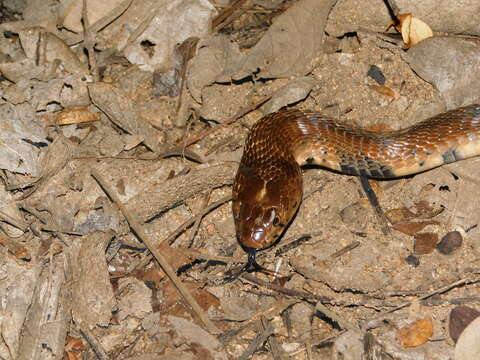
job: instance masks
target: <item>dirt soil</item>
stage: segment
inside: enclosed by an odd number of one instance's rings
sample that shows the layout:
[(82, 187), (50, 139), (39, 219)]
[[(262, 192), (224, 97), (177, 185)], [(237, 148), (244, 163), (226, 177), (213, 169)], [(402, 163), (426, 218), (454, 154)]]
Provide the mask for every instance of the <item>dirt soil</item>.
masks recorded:
[[(454, 107), (480, 101), (469, 97), (451, 97), (452, 91), (418, 75), (414, 48), (407, 50), (394, 28), (385, 33), (390, 18), (383, 2), (368, 1), (381, 14), (373, 20), (356, 18), (354, 1), (331, 2), (324, 15), (323, 42), (300, 71), (291, 64), (282, 77), (262, 67), (242, 78), (248, 67), (234, 65), (241, 55), (252, 54), (277, 19), (302, 2), (242, 2), (238, 10), (222, 1), (214, 4), (200, 2), (206, 21), (215, 24), (212, 32), (199, 21), (195, 40), (166, 49), (166, 59), (153, 63), (160, 45), (139, 35), (142, 21), (162, 28), (160, 17), (151, 17), (136, 1), (113, 2), (105, 17), (127, 2), (129, 6), (105, 28), (75, 33), (52, 26), (62, 17), (35, 19), (29, 2), (6, 7), (2, 38), (0, 128), (9, 138), (0, 137), (0, 263), (1, 269), (0, 358), (5, 359), (379, 359), (453, 359), (461, 343), (454, 328), (461, 322), (460, 333), (479, 313), (480, 211), (479, 160), (474, 158), (401, 179), (370, 182), (388, 219), (388, 233), (361, 189), (359, 179), (314, 167), (303, 168), (304, 197), (299, 211), (278, 244), (258, 254), (259, 263), (277, 274), (247, 273), (228, 280), (247, 260), (237, 241), (231, 210), (232, 183), (250, 127), (270, 110), (286, 106), (318, 111), (344, 123), (377, 131), (397, 130)], [(164, 13), (188, 13), (188, 2), (177, 1)], [(471, 46), (480, 52), (478, 38), (459, 37), (460, 46)], [(450, 37), (448, 30), (434, 29), (434, 37), (416, 46)], [(461, 51), (451, 46), (455, 63), (465, 62)], [(349, 15), (343, 30), (339, 10)], [(472, 84), (480, 82), (479, 72), (470, 75)], [(462, 350), (473, 355), (474, 351), (462, 343)], [(151, 56), (138, 64), (139, 54)]]

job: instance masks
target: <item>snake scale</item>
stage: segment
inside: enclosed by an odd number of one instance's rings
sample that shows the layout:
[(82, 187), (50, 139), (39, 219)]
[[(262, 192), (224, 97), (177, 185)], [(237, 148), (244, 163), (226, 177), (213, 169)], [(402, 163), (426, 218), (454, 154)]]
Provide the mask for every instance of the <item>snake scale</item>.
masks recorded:
[(442, 113), (403, 130), (381, 133), (346, 126), (318, 113), (298, 110), (284, 110), (265, 116), (254, 125), (247, 137), (241, 162), (234, 181), (232, 206), (238, 241), (250, 256), (248, 266), (258, 267), (255, 260), (256, 250), (269, 247), (277, 241), (293, 218), (302, 200), (302, 180), (301, 165), (313, 164), (346, 174), (374, 178), (396, 178), (421, 172), (449, 163), (480, 155), (480, 105), (475, 104)]

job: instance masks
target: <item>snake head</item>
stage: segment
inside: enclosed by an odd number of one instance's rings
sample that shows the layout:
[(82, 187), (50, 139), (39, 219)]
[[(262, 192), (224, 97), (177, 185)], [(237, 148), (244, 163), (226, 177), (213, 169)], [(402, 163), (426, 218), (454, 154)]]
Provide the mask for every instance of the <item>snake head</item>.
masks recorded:
[(241, 186), (241, 189), (235, 187), (233, 193), (233, 210), (237, 236), (240, 243), (244, 248), (262, 249), (273, 245), (284, 231), (296, 212), (302, 196), (302, 184), (296, 182), (292, 185), (292, 177), (284, 176), (268, 181), (264, 181), (253, 171), (249, 168), (241, 168), (237, 175), (236, 186)]

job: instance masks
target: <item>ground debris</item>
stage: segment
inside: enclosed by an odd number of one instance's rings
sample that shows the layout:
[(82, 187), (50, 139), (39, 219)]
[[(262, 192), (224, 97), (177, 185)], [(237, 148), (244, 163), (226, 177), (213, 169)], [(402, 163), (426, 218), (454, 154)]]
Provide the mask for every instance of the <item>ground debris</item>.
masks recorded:
[(406, 49), (399, 33), (387, 26), (392, 19), (385, 4), (393, 1), (251, 1), (133, 0), (49, 2), (35, 0), (2, 2), (0, 14), (7, 14), (0, 25), (0, 189), (0, 359), (128, 359), (132, 360), (169, 359), (418, 359), (473, 358), (478, 350), (478, 255), (480, 251), (480, 200), (478, 159), (457, 162), (405, 179), (372, 182), (391, 231), (385, 232), (356, 179), (309, 166), (304, 169), (304, 198), (298, 212), (277, 246), (258, 253), (259, 264), (272, 271), (226, 276), (243, 267), (247, 256), (236, 240), (231, 208), (232, 186), (246, 135), (255, 122), (267, 113), (286, 107), (319, 111), (341, 123), (379, 131), (400, 129), (455, 106), (480, 102), (479, 41), (457, 33), (480, 34), (477, 22), (471, 23), (474, 0), (441, 6), (435, 1), (398, 0), (396, 5), (431, 28), (434, 36)]

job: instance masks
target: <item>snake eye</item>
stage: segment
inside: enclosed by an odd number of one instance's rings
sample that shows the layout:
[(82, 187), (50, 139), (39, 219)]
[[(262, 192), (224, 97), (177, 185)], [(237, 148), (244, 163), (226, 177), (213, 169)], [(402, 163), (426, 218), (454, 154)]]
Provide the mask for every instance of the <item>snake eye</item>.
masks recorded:
[(276, 216), (273, 220), (272, 224), (275, 226), (278, 226), (280, 224), (280, 220), (278, 216)]

